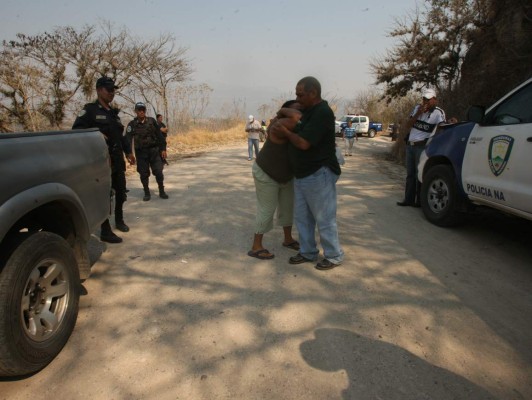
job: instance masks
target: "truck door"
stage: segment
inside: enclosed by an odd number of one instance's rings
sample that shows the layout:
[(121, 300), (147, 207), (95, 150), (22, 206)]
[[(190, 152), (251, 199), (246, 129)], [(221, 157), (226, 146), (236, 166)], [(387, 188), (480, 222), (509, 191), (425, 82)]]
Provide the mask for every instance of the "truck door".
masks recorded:
[(369, 129), (369, 118), (365, 116), (361, 116), (360, 119), (360, 132), (365, 133), (367, 133)]
[(360, 125), (360, 118), (357, 116), (351, 118), (352, 123), (352, 127), (354, 127), (356, 133), (358, 137), (362, 132)]
[(532, 215), (532, 83), (530, 83), (489, 109), (481, 125), (477, 124), (471, 133), (466, 149), (462, 172), (462, 179), (466, 193), (474, 200), (495, 205), (503, 209), (507, 207), (527, 213)]

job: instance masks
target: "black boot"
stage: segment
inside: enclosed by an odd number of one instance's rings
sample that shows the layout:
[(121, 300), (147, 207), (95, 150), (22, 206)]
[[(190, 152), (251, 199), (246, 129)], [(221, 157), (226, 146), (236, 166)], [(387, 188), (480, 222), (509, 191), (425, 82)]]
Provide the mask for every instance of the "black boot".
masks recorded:
[(150, 190), (145, 188), (144, 193), (143, 201), (149, 201), (151, 198)]
[(160, 185), (162, 186), (159, 186), (159, 197), (163, 199), (168, 199), (169, 197), (164, 190), (164, 186)]
[(118, 236), (112, 232), (110, 224), (108, 218), (101, 226), (100, 240), (105, 242), (112, 243), (121, 243), (122, 239)]
[(115, 223), (116, 228), (121, 231), (124, 232), (129, 232), (130, 229), (129, 228), (125, 223), (123, 220), (116, 220)]
[(129, 231), (129, 227), (125, 224), (123, 214), (123, 204), (125, 195), (124, 193), (124, 196), (118, 196), (116, 200), (115, 209), (115, 225), (117, 229), (123, 232), (127, 232)]

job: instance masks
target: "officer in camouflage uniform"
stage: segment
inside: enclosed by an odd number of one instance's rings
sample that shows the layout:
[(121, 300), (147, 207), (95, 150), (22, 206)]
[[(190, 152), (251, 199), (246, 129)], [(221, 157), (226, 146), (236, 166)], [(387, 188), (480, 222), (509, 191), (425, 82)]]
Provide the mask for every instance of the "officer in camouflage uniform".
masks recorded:
[[(123, 204), (126, 200), (126, 182), (125, 173), (126, 165), (124, 159), (124, 153), (131, 164), (135, 164), (135, 159), (132, 153), (129, 143), (123, 135), (124, 128), (118, 115), (118, 110), (111, 107), (115, 92), (117, 88), (113, 79), (104, 76), (97, 80), (96, 87), (98, 98), (95, 102), (86, 104), (77, 117), (73, 125), (72, 129), (98, 128), (102, 133), (108, 146), (111, 163), (111, 177), (112, 187), (115, 192), (115, 218), (116, 228), (123, 232), (129, 232), (129, 227), (124, 223), (123, 214)], [(123, 240), (113, 232), (110, 225), (109, 218), (101, 225), (101, 229), (100, 240), (111, 243), (119, 243)]]
[(163, 160), (166, 160), (166, 141), (160, 130), (159, 126), (154, 118), (146, 116), (146, 107), (144, 103), (138, 102), (135, 106), (135, 110), (137, 117), (128, 124), (126, 131), (126, 136), (129, 143), (130, 147), (134, 147), (137, 164), (137, 168), (144, 191), (143, 201), (150, 201), (151, 195), (149, 185), (150, 168), (157, 181), (159, 192), (159, 197), (165, 199), (169, 199), (164, 189)]

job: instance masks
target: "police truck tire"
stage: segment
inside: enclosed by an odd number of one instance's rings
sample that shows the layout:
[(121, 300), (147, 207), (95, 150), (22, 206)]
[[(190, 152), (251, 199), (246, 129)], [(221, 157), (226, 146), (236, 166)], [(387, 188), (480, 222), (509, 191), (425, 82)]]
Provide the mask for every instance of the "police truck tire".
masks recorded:
[(421, 206), (425, 217), (433, 224), (443, 227), (448, 227), (456, 225), (462, 222), (462, 215), (460, 211), (462, 208), (462, 201), (459, 195), (458, 188), (454, 172), (450, 166), (446, 165), (438, 165), (429, 169), (423, 179), (420, 196)]
[(31, 235), (21, 242), (11, 255), (0, 273), (0, 376), (18, 376), (37, 372), (51, 362), (65, 345), (74, 328), (78, 313), (80, 290), (80, 279), (76, 261), (72, 249), (62, 237), (48, 232), (38, 232)]
[(368, 132), (368, 137), (373, 138), (374, 138), (376, 134), (376, 130), (372, 129), (371, 128)]

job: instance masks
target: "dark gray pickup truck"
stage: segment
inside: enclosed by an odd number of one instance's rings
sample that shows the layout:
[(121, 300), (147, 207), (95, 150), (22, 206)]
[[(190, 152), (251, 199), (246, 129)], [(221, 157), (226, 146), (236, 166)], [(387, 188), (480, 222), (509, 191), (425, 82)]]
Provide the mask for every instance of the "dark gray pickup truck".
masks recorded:
[(0, 376), (16, 376), (35, 372), (43, 368), (58, 354), (69, 338), (76, 323), (81, 284), (90, 274), (90, 262), (87, 247), (91, 235), (108, 216), (110, 208), (110, 172), (107, 146), (100, 132), (96, 130), (79, 130), (32, 133), (16, 133), (0, 134)]

